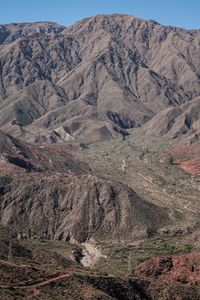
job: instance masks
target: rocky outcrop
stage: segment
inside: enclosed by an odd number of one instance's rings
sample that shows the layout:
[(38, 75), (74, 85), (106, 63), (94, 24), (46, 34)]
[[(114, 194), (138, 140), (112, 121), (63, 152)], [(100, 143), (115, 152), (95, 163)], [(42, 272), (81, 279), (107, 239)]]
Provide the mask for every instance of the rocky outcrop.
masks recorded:
[(199, 287), (200, 281), (200, 253), (191, 253), (189, 254), (185, 254), (178, 256), (167, 256), (154, 258), (140, 265), (136, 268), (135, 275), (144, 280), (148, 280), (148, 285), (146, 289), (147, 294), (151, 296), (151, 299), (160, 299), (169, 300), (174, 299), (188, 300), (199, 299), (200, 295), (200, 291)]
[(187, 283), (200, 285), (200, 253), (192, 253), (190, 254), (183, 255), (177, 256), (167, 256), (155, 258), (144, 263), (139, 266), (136, 271), (136, 274), (141, 276), (141, 275), (149, 278), (153, 278), (161, 280), (166, 280), (169, 282), (179, 282), (185, 284)]
[(170, 152), (161, 153), (160, 158), (160, 162), (163, 163), (178, 165), (186, 172), (191, 175), (195, 176), (199, 176), (200, 174), (200, 156), (199, 158), (200, 149), (199, 144), (195, 145), (178, 147), (174, 147)]

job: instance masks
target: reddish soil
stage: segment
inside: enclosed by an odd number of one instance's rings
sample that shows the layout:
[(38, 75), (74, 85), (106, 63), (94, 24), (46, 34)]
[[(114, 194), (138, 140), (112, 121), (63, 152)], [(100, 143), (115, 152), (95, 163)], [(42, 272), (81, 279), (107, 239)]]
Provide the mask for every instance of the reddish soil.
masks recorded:
[(176, 148), (170, 152), (166, 152), (161, 154), (160, 157), (160, 162), (162, 163), (166, 163), (169, 158), (172, 158), (173, 164), (175, 164), (180, 165), (180, 169), (181, 168), (186, 172), (194, 176), (200, 176), (200, 147), (198, 146), (190, 146), (192, 147)]
[(140, 265), (136, 271), (136, 275), (143, 276), (150, 278), (153, 278), (166, 280), (169, 282), (174, 282), (174, 281), (182, 283), (200, 284), (200, 253), (192, 253), (184, 255), (176, 256), (172, 256), (158, 257), (150, 260)]

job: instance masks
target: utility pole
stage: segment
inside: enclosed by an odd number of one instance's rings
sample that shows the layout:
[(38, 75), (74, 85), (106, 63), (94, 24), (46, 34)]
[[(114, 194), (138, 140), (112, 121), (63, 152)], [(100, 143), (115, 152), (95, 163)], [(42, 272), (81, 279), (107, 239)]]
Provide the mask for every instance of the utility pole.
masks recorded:
[(129, 252), (128, 261), (128, 267), (127, 272), (128, 270), (128, 275), (131, 275), (132, 273), (132, 262), (131, 255), (131, 251)]
[(11, 261), (13, 256), (12, 253), (12, 241), (10, 238), (9, 242), (8, 253), (8, 261)]

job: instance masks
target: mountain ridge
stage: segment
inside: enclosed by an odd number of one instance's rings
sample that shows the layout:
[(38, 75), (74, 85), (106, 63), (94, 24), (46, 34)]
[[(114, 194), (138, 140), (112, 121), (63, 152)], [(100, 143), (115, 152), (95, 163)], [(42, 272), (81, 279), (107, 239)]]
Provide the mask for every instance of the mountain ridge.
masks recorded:
[(0, 196), (1, 200), (0, 211), (0, 223), (8, 227), (14, 228), (28, 238), (40, 238), (84, 242), (88, 239), (103, 239), (116, 238), (120, 237), (125, 239), (129, 239), (134, 236), (146, 236), (148, 228), (159, 228), (169, 223), (168, 210), (150, 203), (142, 199), (128, 186), (113, 179), (108, 180), (93, 173), (88, 165), (82, 161), (77, 160), (76, 153), (65, 147), (57, 147), (35, 146), (21, 142), (10, 136), (0, 132), (0, 166), (1, 170), (0, 183)]
[[(198, 48), (199, 32), (164, 26), (152, 21), (145, 21), (128, 15), (99, 15), (80, 21), (69, 27), (60, 26), (50, 22), (41, 27), (37, 27), (40, 23), (23, 25), (24, 31), (15, 31), (5, 43), (1, 45), (0, 53), (1, 65), (0, 70), (1, 96), (0, 105), (1, 119), (0, 128), (25, 140), (36, 141), (61, 141), (69, 135), (73, 138), (92, 140), (93, 141), (115, 137), (119, 134), (126, 135), (129, 128), (141, 127), (165, 108), (179, 106), (199, 96), (200, 92), (199, 76), (200, 72)], [(59, 107), (65, 109), (65, 115), (61, 119), (56, 111)], [(56, 139), (54, 130), (62, 135)], [(2, 40), (4, 35), (0, 34)], [(6, 99), (8, 105), (4, 104)]]

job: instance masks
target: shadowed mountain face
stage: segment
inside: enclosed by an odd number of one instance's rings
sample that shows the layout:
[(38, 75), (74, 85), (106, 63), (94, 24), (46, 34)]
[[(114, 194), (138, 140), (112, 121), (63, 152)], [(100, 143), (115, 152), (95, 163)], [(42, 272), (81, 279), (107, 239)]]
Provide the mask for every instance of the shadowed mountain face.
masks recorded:
[[(127, 134), (126, 129), (140, 127), (152, 119), (151, 124), (157, 123), (158, 117), (160, 126), (157, 130), (153, 126), (147, 127), (157, 134), (166, 134), (170, 130), (173, 137), (180, 138), (185, 132), (184, 126), (188, 127), (187, 132), (192, 143), (199, 138), (198, 118), (193, 107), (199, 106), (200, 86), (200, 32), (170, 27), (165, 27), (152, 21), (145, 21), (126, 15), (102, 15), (83, 20), (68, 28), (52, 23), (12, 24), (0, 27), (0, 128), (25, 140), (50, 143), (77, 138), (90, 141), (106, 139), (122, 134)], [(170, 119), (162, 115), (170, 114)], [(176, 116), (178, 119), (174, 125)]]

